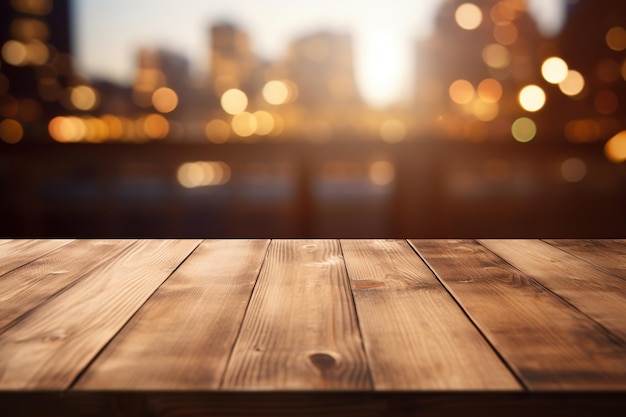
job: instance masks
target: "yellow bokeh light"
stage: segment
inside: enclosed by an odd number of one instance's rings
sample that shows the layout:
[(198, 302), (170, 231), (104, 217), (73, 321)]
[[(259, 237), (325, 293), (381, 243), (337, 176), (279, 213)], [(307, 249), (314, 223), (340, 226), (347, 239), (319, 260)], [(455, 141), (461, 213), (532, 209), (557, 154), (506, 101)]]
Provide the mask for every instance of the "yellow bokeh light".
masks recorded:
[(231, 131), (230, 126), (226, 121), (219, 119), (213, 119), (206, 124), (205, 131), (205, 136), (209, 141), (217, 144), (221, 144), (227, 142), (230, 136)]
[(511, 130), (513, 137), (519, 142), (523, 142), (523, 143), (531, 141), (536, 135), (537, 131), (536, 125), (532, 119), (525, 117), (521, 117), (514, 121), (512, 125)]
[(179, 101), (178, 96), (175, 91), (170, 88), (166, 87), (161, 87), (154, 91), (151, 98), (152, 104), (156, 110), (162, 113), (169, 113), (176, 109)]
[(574, 183), (579, 182), (586, 176), (587, 172), (587, 168), (585, 162), (578, 158), (570, 158), (561, 163), (561, 173), (563, 178), (568, 182)]
[(269, 135), (274, 130), (275, 124), (273, 116), (269, 112), (265, 111), (258, 111), (253, 113), (253, 115), (257, 123), (257, 127), (256, 128), (255, 133), (262, 136)]
[(236, 115), (244, 112), (248, 105), (248, 99), (245, 93), (238, 89), (233, 88), (226, 91), (221, 97), (220, 103), (222, 107), (225, 112), (232, 115)]
[(52, 10), (53, 4), (52, 6), (53, 0), (11, 0), (11, 5), (13, 9), (19, 12), (29, 14), (43, 16), (49, 14)]
[(503, 94), (503, 90), (500, 82), (494, 79), (489, 78), (480, 82), (477, 88), (477, 92), (480, 99), (486, 102), (491, 103), (495, 103), (499, 101)]
[(20, 42), (13, 40), (8, 40), (3, 46), (1, 52), (3, 60), (11, 65), (16, 66), (22, 66), (27, 64), (28, 56), (28, 49), (26, 45)]
[(150, 114), (143, 119), (142, 127), (144, 132), (148, 138), (155, 139), (163, 139), (168, 135), (169, 131), (169, 122), (162, 115), (158, 114)]
[(558, 57), (550, 57), (544, 61), (541, 68), (541, 72), (544, 79), (548, 82), (552, 84), (558, 84), (564, 81), (567, 77), (569, 68), (566, 62), (562, 59)]
[(449, 90), (449, 94), (452, 101), (458, 104), (466, 104), (471, 102), (474, 97), (475, 93), (473, 85), (469, 81), (462, 79), (460, 79), (455, 81), (450, 85)]
[(479, 27), (483, 19), (483, 15), (481, 9), (476, 5), (472, 3), (463, 3), (456, 8), (455, 14), (455, 18), (456, 22), (462, 29), (469, 30), (473, 30)]
[(480, 99), (473, 102), (472, 111), (475, 117), (479, 120), (486, 122), (492, 121), (496, 119), (499, 114), (499, 105), (494, 102), (488, 102)]
[(124, 126), (120, 118), (114, 115), (106, 114), (101, 116), (101, 120), (107, 125), (108, 131), (108, 135), (107, 135), (109, 139), (119, 139), (123, 137), (124, 131)]
[(395, 176), (395, 168), (390, 162), (382, 160), (384, 161), (377, 161), (371, 164), (369, 168), (369, 175), (370, 181), (374, 184), (378, 186), (385, 186), (390, 184), (394, 180)]
[(99, 99), (98, 94), (95, 89), (89, 86), (83, 85), (72, 88), (70, 94), (70, 100), (72, 104), (75, 108), (79, 110), (88, 111), (94, 109), (98, 105)]
[(545, 93), (541, 87), (534, 85), (528, 85), (521, 90), (518, 97), (518, 100), (523, 109), (530, 112), (535, 112), (541, 109), (544, 105), (546, 101), (546, 97)]
[(0, 124), (0, 139), (6, 143), (10, 144), (14, 144), (19, 142), (23, 138), (24, 132), (22, 125), (18, 121), (11, 119), (4, 119)]
[(623, 130), (614, 136), (605, 144), (604, 148), (604, 152), (607, 158), (611, 161), (615, 163), (620, 163), (626, 161), (626, 130)]
[(27, 54), (27, 59), (28, 63), (35, 65), (41, 65), (45, 64), (48, 60), (50, 53), (47, 46), (43, 43), (38, 41), (33, 41), (26, 44)]
[(608, 47), (613, 50), (618, 52), (626, 49), (626, 29), (619, 26), (615, 26), (610, 29), (607, 33), (605, 39)]
[(381, 137), (385, 142), (390, 143), (398, 143), (404, 140), (406, 133), (406, 127), (404, 123), (396, 119), (389, 119), (382, 123), (379, 129), (379, 133)]
[(517, 41), (518, 37), (518, 32), (517, 27), (513, 24), (509, 22), (502, 22), (495, 25), (493, 32), (494, 39), (499, 43), (503, 45), (512, 45)]
[(196, 162), (188, 162), (181, 165), (177, 171), (177, 178), (179, 183), (186, 188), (193, 188), (207, 186), (214, 186), (226, 184), (231, 179), (231, 170), (229, 165), (220, 161), (198, 161)]
[(49, 121), (48, 129), (51, 136), (56, 141), (64, 143), (73, 142), (78, 142), (83, 140), (87, 132), (85, 124), (83, 120), (77, 117), (70, 117), (58, 116)]
[(248, 112), (243, 112), (234, 116), (231, 122), (231, 126), (234, 133), (242, 137), (248, 137), (252, 135), (257, 131), (258, 123), (254, 115)]
[(569, 70), (567, 76), (559, 85), (560, 90), (565, 94), (569, 96), (575, 96), (581, 93), (585, 86), (585, 81), (582, 75), (579, 71), (573, 70)]
[(273, 80), (266, 83), (263, 88), (262, 93), (263, 97), (269, 104), (278, 105), (286, 103), (290, 95), (288, 86), (285, 82), (277, 80)]
[(483, 49), (482, 53), (482, 57), (485, 64), (492, 68), (497, 69), (503, 69), (508, 67), (511, 60), (511, 56), (509, 50), (505, 46), (498, 44), (489, 44)]

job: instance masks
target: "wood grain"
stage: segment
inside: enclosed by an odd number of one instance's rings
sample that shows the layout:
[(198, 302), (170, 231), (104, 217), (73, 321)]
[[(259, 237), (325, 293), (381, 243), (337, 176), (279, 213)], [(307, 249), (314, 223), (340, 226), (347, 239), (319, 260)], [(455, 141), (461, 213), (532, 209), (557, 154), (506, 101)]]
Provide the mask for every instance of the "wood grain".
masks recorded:
[(123, 240), (77, 240), (61, 247), (56, 250), (4, 275), (0, 280), (0, 301), (2, 305), (0, 317), (0, 331), (21, 316), (27, 313), (56, 294), (75, 283), (91, 270), (107, 261), (113, 256), (130, 245), (133, 241)]
[(269, 244), (269, 240), (240, 240), (212, 241), (203, 242), (185, 262), (153, 295), (80, 379), (74, 387), (78, 390), (140, 389), (149, 390), (214, 390), (219, 388), (220, 382)]
[(565, 389), (589, 390), (626, 389), (626, 345), (603, 328), (528, 276), (519, 271), (476, 242), (472, 241), (437, 241), (411, 240), (410, 242), (430, 266), (476, 324), (531, 391)]
[(581, 311), (611, 331), (626, 343), (626, 281), (595, 267), (587, 262), (543, 242), (536, 240), (481, 240), (480, 243), (563, 298), (572, 304)]
[(352, 390), (371, 389), (371, 381), (357, 325), (357, 320), (338, 241), (320, 240), (274, 240), (271, 244), (228, 366), (222, 388), (228, 390), (272, 389), (277, 390), (324, 390), (335, 389)]
[(601, 269), (626, 279), (626, 239), (620, 239), (605, 240), (595, 239), (572, 239), (560, 240), (550, 239), (544, 241), (582, 259), (592, 264)]
[(65, 239), (53, 240), (23, 240), (4, 240), (0, 245), (0, 280), (2, 275), (20, 267), (46, 254), (71, 242), (72, 240)]
[(522, 389), (512, 374), (460, 308), (423, 262), (405, 241), (373, 240), (342, 240), (341, 243), (351, 283), (368, 361), (376, 389), (389, 390), (497, 389), (516, 390)]
[[(155, 290), (189, 254), (200, 242), (196, 240), (149, 240), (137, 242), (107, 263), (93, 270), (75, 285), (35, 310), (28, 316), (0, 334), (0, 389), (66, 389), (98, 352), (119, 330)], [(92, 258), (84, 262), (93, 262)]]

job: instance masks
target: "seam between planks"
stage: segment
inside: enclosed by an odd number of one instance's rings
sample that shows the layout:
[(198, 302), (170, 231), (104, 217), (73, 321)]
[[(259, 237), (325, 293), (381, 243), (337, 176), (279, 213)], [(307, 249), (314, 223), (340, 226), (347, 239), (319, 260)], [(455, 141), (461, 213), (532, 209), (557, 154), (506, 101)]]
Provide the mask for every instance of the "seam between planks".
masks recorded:
[[(32, 263), (56, 251), (61, 249), (77, 240), (73, 239), (68, 242), (60, 246), (42, 254), (39, 256), (30, 260), (24, 264), (21, 265), (0, 275), (0, 278), (19, 269)], [(32, 239), (23, 239), (26, 240), (34, 240)], [(21, 239), (17, 239), (15, 240), (19, 240)]]
[(588, 264), (598, 270), (604, 273), (611, 275), (620, 279), (626, 281), (626, 277), (623, 277), (603, 268), (603, 267), (595, 264), (588, 260), (581, 257), (574, 253), (570, 252), (563, 248), (555, 245), (549, 242), (544, 239), (538, 239), (542, 242), (548, 245), (580, 260)]
[(476, 241), (477, 244), (503, 261), (503, 262), (511, 267), (525, 276), (535, 284), (539, 286), (555, 297), (560, 301), (599, 327), (600, 330), (605, 333), (608, 338), (617, 344), (623, 347), (626, 347), (626, 341), (589, 315), (582, 311), (568, 300), (564, 298), (545, 285), (531, 274), (522, 270), (498, 255), (498, 254), (482, 244), (478, 241)]
[(518, 384), (523, 388), (524, 392), (530, 392), (529, 388), (515, 371), (506, 359), (493, 344), (492, 342), (472, 318), (467, 311), (451, 291), (445, 283), (427, 261), (426, 259), (422, 257), (414, 246), (407, 240), (405, 241), (413, 251), (424, 263), (434, 276), (435, 278), (465, 315), (472, 325), (478, 332), (512, 375)]
[[(146, 299), (128, 318), (99, 350), (95, 353), (89, 361), (70, 383), (64, 391), (71, 391), (82, 377), (101, 354), (112, 342), (125, 327), (138, 313), (141, 309), (165, 283), (197, 249), (204, 240), (200, 240), (198, 244), (194, 247), (154, 290)], [(121, 256), (125, 252), (126, 252), (139, 243), (140, 239), (136, 239), (134, 242), (116, 256), (117, 257)]]
[(224, 384), (227, 372), (230, 367), (234, 349), (239, 341), (244, 321), (248, 314), (250, 307), (250, 303), (255, 292), (256, 291), (260, 276), (262, 272), (267, 259), (270, 247), (275, 239), (270, 239), (266, 247), (263, 259), (256, 275), (255, 281), (246, 304), (246, 307), (239, 323), (236, 336), (230, 349), (228, 355), (220, 380), (217, 390), (219, 391), (223, 391)]
[(342, 258), (343, 268), (346, 274), (347, 285), (348, 287), (350, 298), (352, 302), (352, 308), (355, 316), (356, 324), (359, 335), (361, 348), (362, 348), (364, 356), (366, 360), (367, 370), (367, 375), (370, 385), (374, 391), (376, 390), (376, 386), (372, 375), (365, 344), (359, 315), (355, 300), (350, 278), (341, 241), (341, 239), (337, 239), (340, 251)]

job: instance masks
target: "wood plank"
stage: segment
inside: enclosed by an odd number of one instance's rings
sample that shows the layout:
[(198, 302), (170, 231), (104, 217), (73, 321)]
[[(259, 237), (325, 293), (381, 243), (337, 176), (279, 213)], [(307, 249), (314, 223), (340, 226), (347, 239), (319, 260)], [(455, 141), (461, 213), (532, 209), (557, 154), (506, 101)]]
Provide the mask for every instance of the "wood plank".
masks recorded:
[(549, 238), (546, 242), (580, 258), (592, 264), (601, 269), (626, 279), (626, 239), (561, 239), (557, 240)]
[(17, 239), (3, 242), (0, 246), (0, 280), (1, 276), (28, 263), (73, 241), (69, 239), (45, 239), (38, 240), (28, 239)]
[(155, 293), (75, 384), (76, 390), (135, 390), (214, 390), (219, 388), (220, 382), (269, 244), (269, 240), (212, 240), (203, 242), (185, 262)]
[(338, 240), (274, 240), (271, 244), (227, 368), (222, 388), (228, 390), (272, 389), (279, 390), (323, 390), (336, 389), (351, 390), (372, 389), (371, 381), (357, 325), (357, 320)]
[[(119, 330), (155, 290), (189, 254), (199, 244), (198, 240), (146, 240), (137, 242), (107, 263), (93, 270), (76, 284), (36, 310), (0, 335), (0, 389), (66, 389), (98, 352)], [(84, 259), (88, 263), (94, 259)]]
[(560, 389), (591, 390), (626, 389), (626, 347), (623, 342), (530, 277), (510, 265), (483, 246), (473, 241), (436, 241), (410, 240), (412, 244), (492, 344), (530, 390), (551, 390)]
[(391, 240), (342, 240), (341, 243), (350, 280), (369, 364), (376, 389), (389, 390), (497, 389), (502, 390), (520, 390), (521, 386), (506, 366), (429, 269), (405, 241)]
[[(75, 283), (92, 269), (107, 261), (113, 256), (130, 245), (133, 241), (123, 240), (77, 240), (61, 247), (56, 250), (4, 275), (0, 280), (0, 301), (2, 305), (0, 317), (0, 331), (9, 325), (15, 320), (27, 313), (56, 294)], [(86, 258), (94, 262), (85, 262)]]
[(482, 244), (510, 263), (536, 280), (617, 335), (622, 341), (626, 342), (626, 281), (604, 271), (600, 270), (587, 262), (539, 240), (529, 240), (480, 240)]

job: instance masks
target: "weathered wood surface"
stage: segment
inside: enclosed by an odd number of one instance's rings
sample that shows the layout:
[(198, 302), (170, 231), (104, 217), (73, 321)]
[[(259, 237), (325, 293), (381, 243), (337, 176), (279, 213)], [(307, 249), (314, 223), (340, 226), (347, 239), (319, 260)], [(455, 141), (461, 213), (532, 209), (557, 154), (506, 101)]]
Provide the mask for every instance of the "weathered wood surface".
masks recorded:
[[(196, 415), (265, 415), (247, 411), (246, 397), (256, 404), (267, 394), (274, 411), (293, 400), (289, 393), (301, 393), (327, 415), (338, 415), (349, 408), (363, 415), (412, 415), (412, 408), (427, 416), (435, 393), (507, 393), (491, 400), (522, 409), (535, 397), (514, 396), (525, 391), (551, 393), (611, 392), (610, 409), (626, 405), (626, 285), (624, 276), (626, 241), (614, 240), (51, 240), (1, 240), (0, 245), (0, 407), (4, 410), (43, 396), (42, 405), (61, 397), (79, 406), (85, 398), (124, 409), (127, 399), (122, 393), (152, 393), (150, 399), (128, 404), (151, 415), (168, 415), (170, 401), (205, 405)], [(205, 401), (200, 393), (221, 393), (242, 399), (230, 408), (226, 401)], [(355, 393), (354, 401), (320, 395), (347, 391)], [(305, 403), (294, 411), (307, 415)], [(590, 407), (594, 395), (580, 401)], [(409, 401), (403, 395), (422, 395)], [(586, 407), (572, 407), (573, 415)], [(564, 404), (557, 396), (549, 400)]]

